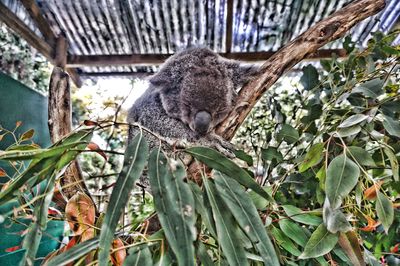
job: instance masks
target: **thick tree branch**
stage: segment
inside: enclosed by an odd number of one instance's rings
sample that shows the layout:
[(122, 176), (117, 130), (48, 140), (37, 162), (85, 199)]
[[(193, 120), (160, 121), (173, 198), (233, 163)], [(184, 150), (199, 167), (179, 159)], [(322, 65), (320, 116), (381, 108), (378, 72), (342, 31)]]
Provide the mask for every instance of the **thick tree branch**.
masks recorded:
[(236, 131), (243, 122), (251, 110), (266, 90), (272, 86), (280, 77), (308, 55), (315, 52), (320, 48), (326, 44), (345, 35), (347, 31), (359, 22), (383, 9), (385, 5), (385, 0), (357, 0), (336, 12), (327, 18), (319, 22), (275, 53), (273, 56), (266, 60), (262, 67), (262, 70), (258, 76), (241, 90), (238, 98), (237, 107), (219, 127), (217, 133), (227, 139), (231, 139), (234, 135)]

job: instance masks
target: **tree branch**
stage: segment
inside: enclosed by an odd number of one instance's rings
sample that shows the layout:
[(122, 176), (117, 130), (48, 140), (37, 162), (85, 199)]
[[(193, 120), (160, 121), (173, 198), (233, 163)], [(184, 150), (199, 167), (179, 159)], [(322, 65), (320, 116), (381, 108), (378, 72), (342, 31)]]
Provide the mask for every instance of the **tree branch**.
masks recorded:
[(227, 139), (232, 139), (236, 131), (243, 122), (256, 103), (267, 90), (285, 73), (302, 60), (308, 55), (315, 52), (324, 45), (343, 36), (355, 25), (366, 18), (375, 14), (384, 8), (385, 4), (385, 0), (359, 0), (351, 3), (333, 14), (327, 18), (317, 23), (295, 39), (287, 44), (279, 50), (262, 65), (262, 70), (257, 77), (248, 84), (240, 91), (236, 107), (222, 124), (217, 128), (217, 133)]

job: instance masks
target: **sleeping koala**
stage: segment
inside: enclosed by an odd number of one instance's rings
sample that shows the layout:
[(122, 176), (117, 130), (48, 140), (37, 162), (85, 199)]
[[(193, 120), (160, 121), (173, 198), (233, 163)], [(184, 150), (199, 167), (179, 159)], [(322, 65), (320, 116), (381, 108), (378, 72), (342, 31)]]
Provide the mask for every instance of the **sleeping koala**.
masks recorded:
[[(237, 97), (236, 91), (253, 76), (257, 73), (258, 68), (252, 65), (240, 65), (239, 62), (225, 59), (206, 48), (191, 48), (176, 54), (168, 59), (161, 68), (159, 72), (150, 78), (150, 86), (146, 91), (134, 104), (129, 111), (128, 118), (128, 123), (137, 123), (157, 134), (164, 138), (179, 141), (186, 141), (191, 143), (213, 147), (226, 154), (232, 149), (231, 144), (215, 134), (214, 130), (227, 116), (233, 108)], [(151, 148), (158, 146), (159, 140), (150, 134), (145, 134)], [(130, 126), (128, 139), (128, 143), (138, 131), (137, 127)]]

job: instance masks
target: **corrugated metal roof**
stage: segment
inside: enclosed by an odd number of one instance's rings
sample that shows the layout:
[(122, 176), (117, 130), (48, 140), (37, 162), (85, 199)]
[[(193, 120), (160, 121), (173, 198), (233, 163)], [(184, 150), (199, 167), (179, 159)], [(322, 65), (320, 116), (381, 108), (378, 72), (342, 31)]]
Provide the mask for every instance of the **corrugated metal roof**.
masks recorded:
[[(48, 20), (53, 31), (57, 34), (64, 31), (69, 44), (69, 55), (80, 55), (129, 54), (135, 53), (146, 54), (162, 54), (171, 53), (191, 45), (205, 45), (217, 52), (225, 52), (228, 0), (197, 0), (193, 1), (183, 0), (84, 0), (80, 1), (68, 0), (35, 0), (44, 16)], [(275, 51), (319, 21), (350, 2), (349, 0), (233, 0), (233, 34), (231, 52)], [(352, 38), (360, 47), (365, 45), (371, 31), (380, 30), (384, 32), (388, 32), (399, 19), (400, 11), (400, 0), (387, 0), (386, 8), (378, 14), (363, 21), (351, 30)], [(146, 67), (115, 66), (111, 67), (81, 67), (79, 72), (123, 72), (154, 71), (156, 67)], [(40, 34), (25, 11), (19, 0), (0, 0), (30, 26), (36, 32)], [(326, 48), (341, 48), (341, 41), (337, 41), (327, 44)]]

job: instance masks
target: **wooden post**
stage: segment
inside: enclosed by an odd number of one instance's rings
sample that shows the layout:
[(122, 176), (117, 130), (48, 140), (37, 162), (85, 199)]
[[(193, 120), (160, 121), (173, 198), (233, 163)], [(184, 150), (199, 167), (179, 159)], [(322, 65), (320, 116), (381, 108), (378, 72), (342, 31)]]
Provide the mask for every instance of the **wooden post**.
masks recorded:
[[(49, 118), (48, 122), (51, 139), (53, 143), (57, 141), (72, 131), (72, 119), (69, 76), (61, 67), (54, 67), (50, 80), (48, 110)], [(61, 179), (61, 186), (63, 194), (69, 199), (78, 192), (82, 192), (88, 195), (90, 195), (83, 179), (78, 163), (75, 160), (66, 170), (63, 177)]]

